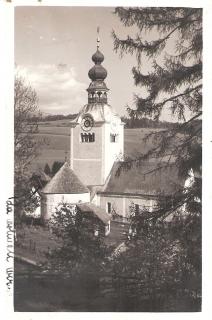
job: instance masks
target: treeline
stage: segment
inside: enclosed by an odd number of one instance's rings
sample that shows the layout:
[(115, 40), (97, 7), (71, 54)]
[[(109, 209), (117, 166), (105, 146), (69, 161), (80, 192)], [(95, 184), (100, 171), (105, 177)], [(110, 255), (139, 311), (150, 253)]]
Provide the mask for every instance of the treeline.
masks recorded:
[(48, 176), (53, 177), (59, 170), (62, 166), (63, 166), (64, 162), (58, 161), (54, 161), (54, 162), (51, 168), (50, 167), (48, 163), (47, 162), (44, 168), (44, 171)]
[[(125, 128), (155, 128), (172, 129), (176, 129), (179, 127), (179, 123), (170, 122), (166, 121), (154, 120), (147, 118), (136, 118), (132, 117), (132, 118), (124, 116), (125, 117), (121, 117), (121, 119), (125, 124)], [(52, 115), (50, 114), (45, 116), (43, 115), (36, 115), (30, 118), (30, 122), (39, 122), (52, 121), (68, 119), (71, 120), (75, 118), (76, 118), (77, 114), (70, 114), (66, 115), (60, 114)], [(191, 125), (189, 126), (189, 130), (194, 129), (200, 126), (202, 121), (197, 119), (193, 121)]]
[(122, 117), (122, 120), (125, 124), (125, 128), (173, 128), (179, 125), (178, 124), (178, 123), (169, 122), (165, 121), (158, 121), (146, 118), (134, 118)]
[(30, 118), (31, 122), (39, 122), (52, 121), (68, 119), (70, 120), (74, 119), (77, 115), (78, 114), (71, 114), (65, 115), (61, 114), (51, 115), (51, 114), (43, 116), (45, 115), (42, 114), (40, 115), (36, 115)]

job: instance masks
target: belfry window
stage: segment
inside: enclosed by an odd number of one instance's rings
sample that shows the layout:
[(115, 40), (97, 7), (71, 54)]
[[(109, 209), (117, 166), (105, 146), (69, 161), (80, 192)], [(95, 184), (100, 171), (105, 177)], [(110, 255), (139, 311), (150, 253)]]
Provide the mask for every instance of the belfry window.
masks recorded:
[(81, 133), (81, 142), (84, 142), (82, 143), (87, 142), (85, 143), (95, 142), (95, 134), (93, 133)]
[(113, 143), (118, 141), (118, 134), (110, 134), (110, 142), (114, 142)]

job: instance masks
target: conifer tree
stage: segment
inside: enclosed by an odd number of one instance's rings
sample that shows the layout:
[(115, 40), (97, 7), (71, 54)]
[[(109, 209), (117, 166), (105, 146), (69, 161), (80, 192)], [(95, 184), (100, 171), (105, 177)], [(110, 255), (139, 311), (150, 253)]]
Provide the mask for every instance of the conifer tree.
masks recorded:
[[(136, 109), (128, 108), (128, 111), (132, 118), (135, 114), (139, 117), (148, 117), (156, 120), (160, 118), (162, 112), (171, 112), (180, 123), (171, 130), (168, 129), (162, 132), (153, 132), (158, 145), (146, 154), (141, 154), (140, 159), (147, 159), (150, 157), (160, 158), (161, 160), (168, 159), (168, 161), (162, 161), (166, 167), (174, 160), (179, 168), (179, 172), (187, 179), (190, 168), (200, 176), (201, 172), (201, 133), (202, 95), (202, 10), (197, 8), (121, 8), (119, 7), (115, 9), (115, 13), (126, 27), (135, 25), (138, 29), (138, 34), (133, 38), (129, 36), (125, 39), (119, 39), (117, 34), (113, 30), (114, 47), (115, 51), (119, 51), (122, 56), (126, 53), (136, 54), (137, 60), (137, 66), (133, 67), (132, 72), (135, 85), (141, 87), (140, 94), (135, 96)], [(176, 203), (176, 207), (194, 198), (194, 195), (201, 199), (200, 188), (196, 187), (189, 189), (189, 192), (181, 194)], [(145, 75), (142, 71), (142, 57), (147, 56), (152, 69)], [(145, 33), (150, 39), (154, 33), (154, 40), (145, 39)], [(167, 45), (173, 49), (168, 53)], [(146, 88), (147, 96), (143, 96)]]
[(64, 163), (59, 161), (54, 161), (53, 165), (52, 166), (51, 173), (53, 177), (56, 173), (57, 173)]
[(44, 172), (48, 175), (50, 176), (51, 174), (51, 170), (48, 163), (47, 162), (44, 168)]
[[(135, 85), (141, 87), (141, 94), (135, 97), (136, 109), (128, 109), (129, 115), (145, 116), (158, 120), (163, 111), (171, 111), (179, 123), (172, 128), (159, 132), (153, 132), (157, 145), (134, 161), (138, 165), (140, 160), (147, 159), (153, 157), (161, 160), (160, 169), (170, 165), (174, 160), (177, 165), (180, 173), (186, 180), (192, 168), (195, 177), (193, 182), (193, 186), (176, 194), (172, 203), (158, 211), (155, 217), (159, 217), (165, 213), (173, 212), (183, 205), (187, 205), (187, 210), (199, 212), (201, 207), (195, 199), (201, 199), (201, 144), (202, 84), (202, 10), (197, 8), (123, 8), (117, 7), (114, 12), (125, 26), (137, 26), (138, 34), (133, 38), (129, 36), (125, 39), (119, 39), (115, 32), (112, 33), (114, 40), (114, 49), (122, 54), (127, 53), (136, 54), (138, 64), (132, 70)], [(144, 56), (148, 57), (152, 68), (147, 75), (142, 72), (142, 60)], [(157, 34), (157, 39), (147, 41), (144, 37), (145, 33), (151, 38), (152, 33)], [(168, 45), (172, 47), (172, 53), (166, 51)], [(145, 88), (148, 93), (146, 97), (142, 96)]]
[[(162, 229), (167, 227), (164, 219), (172, 214), (172, 222), (169, 228), (171, 237), (173, 242), (178, 241), (181, 248), (178, 253), (179, 262), (176, 272), (182, 271), (182, 277), (190, 278), (196, 285), (194, 290), (185, 281), (185, 302), (188, 296), (193, 297), (193, 302), (200, 309), (199, 300), (201, 293), (201, 164), (202, 158), (201, 149), (202, 86), (202, 9), (196, 8), (171, 8), (167, 7), (161, 8), (123, 8), (119, 7), (115, 9), (115, 13), (126, 27), (132, 27), (137, 28), (138, 32), (134, 37), (128, 35), (126, 39), (120, 39), (117, 33), (113, 30), (112, 34), (114, 41), (114, 50), (120, 53), (122, 58), (125, 54), (136, 54), (137, 64), (132, 70), (135, 85), (141, 88), (140, 94), (135, 96), (135, 108), (128, 108), (128, 113), (132, 118), (147, 117), (154, 120), (160, 119), (162, 113), (171, 113), (178, 122), (171, 128), (153, 132), (146, 137), (146, 141), (154, 136), (155, 146), (146, 153), (134, 159), (129, 159), (123, 163), (123, 167), (127, 166), (140, 165), (143, 160), (157, 159), (159, 165), (154, 170), (164, 170), (175, 162), (179, 172), (184, 180), (190, 178), (190, 184), (176, 191), (172, 198), (164, 199), (163, 195), (159, 196), (158, 206), (151, 212), (144, 210), (132, 218), (132, 224), (137, 233), (133, 248), (138, 249), (139, 241), (144, 241), (148, 244), (148, 232), (154, 233), (161, 224)], [(143, 64), (143, 59), (148, 59), (151, 70), (145, 71)], [(171, 282), (177, 293), (177, 279), (173, 272)], [(133, 252), (129, 251), (128, 261), (134, 264)], [(150, 228), (146, 234), (143, 227), (153, 224), (154, 228)], [(159, 243), (163, 243), (162, 232), (156, 238)], [(164, 273), (163, 285), (170, 281)], [(143, 261), (148, 260), (149, 251), (147, 247), (147, 255), (143, 256)], [(159, 245), (158, 250), (158, 260), (161, 253)], [(159, 276), (161, 270), (156, 270)], [(138, 267), (135, 272), (139, 272)], [(167, 256), (167, 264), (169, 260)]]

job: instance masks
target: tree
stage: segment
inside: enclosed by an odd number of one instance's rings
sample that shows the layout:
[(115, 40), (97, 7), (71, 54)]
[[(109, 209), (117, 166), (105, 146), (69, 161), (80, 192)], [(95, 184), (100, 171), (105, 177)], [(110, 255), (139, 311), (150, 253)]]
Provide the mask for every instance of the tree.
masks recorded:
[(52, 166), (51, 173), (53, 177), (59, 170), (63, 165), (65, 163), (58, 161), (54, 161), (53, 165)]
[(49, 176), (51, 175), (51, 170), (48, 164), (47, 162), (44, 168), (44, 172)]
[[(57, 237), (60, 244), (60, 248), (53, 251), (49, 256), (50, 268), (76, 275), (83, 273), (90, 273), (94, 275), (98, 273), (101, 269), (101, 264), (106, 256), (107, 250), (104, 244), (104, 236), (100, 231), (102, 227), (101, 222), (94, 216), (90, 213), (83, 213), (73, 205), (64, 204), (57, 208), (55, 213), (49, 222), (49, 226), (53, 234)], [(98, 234), (94, 233), (99, 230)]]
[(114, 288), (118, 295), (121, 295), (121, 300), (119, 297), (120, 311), (141, 311), (145, 312), (174, 311), (198, 311), (200, 307), (199, 284), (200, 278), (191, 275), (190, 268), (188, 264), (187, 253), (182, 241), (180, 241), (177, 235), (178, 224), (154, 224), (150, 225), (147, 220), (143, 220), (142, 236), (137, 234), (134, 239), (128, 242), (128, 250), (115, 258), (112, 262), (112, 269)]
[[(142, 233), (143, 226), (147, 221), (155, 226), (173, 213), (177, 214), (178, 218), (172, 220), (172, 226), (178, 230), (176, 236), (180, 242), (182, 249), (179, 254), (183, 256), (183, 252), (187, 251), (186, 259), (181, 263), (188, 266), (187, 276), (196, 277), (197, 282), (196, 295), (201, 291), (201, 173), (201, 144), (202, 84), (202, 9), (196, 8), (159, 8), (115, 8), (115, 13), (126, 27), (133, 26), (138, 28), (138, 33), (134, 38), (130, 36), (121, 40), (113, 30), (114, 50), (119, 51), (122, 57), (125, 53), (135, 54), (137, 59), (137, 66), (132, 69), (135, 85), (142, 88), (141, 95), (135, 95), (135, 109), (127, 108), (131, 118), (147, 117), (156, 120), (160, 119), (162, 112), (170, 110), (173, 115), (178, 120), (178, 124), (166, 130), (151, 133), (147, 138), (154, 136), (156, 145), (145, 154), (141, 154), (138, 158), (129, 160), (124, 166), (139, 165), (140, 160), (146, 160), (156, 157), (161, 165), (154, 170), (164, 170), (175, 162), (180, 175), (186, 180), (192, 168), (194, 175), (192, 184), (177, 191), (172, 200), (165, 203), (159, 198), (157, 209), (146, 213), (142, 211), (134, 218), (133, 223), (138, 235), (145, 237)], [(148, 58), (151, 69), (145, 74), (142, 63), (143, 58)], [(173, 284), (175, 279), (173, 275)]]
[[(163, 157), (168, 156), (175, 159), (185, 176), (187, 175), (190, 168), (200, 171), (201, 165), (201, 122), (195, 123), (195, 120), (201, 117), (202, 111), (202, 86), (201, 82), (202, 76), (202, 10), (197, 8), (116, 8), (115, 12), (118, 16), (125, 26), (137, 26), (139, 30), (140, 34), (134, 39), (128, 36), (126, 40), (120, 40), (114, 32), (113, 33), (115, 51), (120, 50), (121, 54), (126, 53), (135, 53), (138, 61), (138, 66), (132, 69), (135, 85), (140, 86), (147, 89), (148, 94), (146, 98), (139, 96), (135, 96), (136, 106), (136, 110), (128, 108), (130, 115), (145, 116), (151, 117), (157, 120), (165, 108), (170, 108), (172, 114), (176, 116), (182, 123), (172, 130), (160, 133), (154, 133), (159, 141), (157, 147), (151, 150), (145, 157)], [(142, 56), (148, 56), (152, 65), (151, 71), (147, 74), (142, 74)], [(151, 36), (151, 32), (158, 33), (158, 39), (152, 41), (142, 40), (142, 34), (148, 31), (148, 36)], [(164, 52), (168, 44), (170, 46), (170, 40), (173, 48), (171, 53)], [(186, 122), (186, 113), (192, 115)]]
[(14, 164), (14, 187), (15, 209), (15, 223), (19, 221), (25, 210), (32, 211), (37, 207), (38, 203), (36, 195), (32, 190), (30, 166), (33, 160), (38, 156), (40, 148), (44, 142), (36, 139), (35, 134), (38, 133), (38, 122), (31, 119), (40, 114), (38, 107), (38, 100), (37, 95), (30, 85), (27, 85), (23, 78), (16, 76), (14, 86)]

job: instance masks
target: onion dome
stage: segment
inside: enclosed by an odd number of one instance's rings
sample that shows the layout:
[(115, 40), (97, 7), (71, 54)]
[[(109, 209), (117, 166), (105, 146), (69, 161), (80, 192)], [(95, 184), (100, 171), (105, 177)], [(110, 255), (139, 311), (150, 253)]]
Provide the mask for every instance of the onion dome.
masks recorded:
[(104, 80), (107, 76), (107, 71), (102, 65), (98, 64), (97, 64), (91, 68), (88, 73), (89, 78), (93, 81), (100, 80)]
[(93, 54), (92, 59), (92, 61), (96, 64), (101, 64), (104, 60), (104, 56), (99, 50), (98, 48), (95, 54)]
[(89, 70), (88, 75), (89, 77), (92, 81), (101, 80), (103, 81), (107, 76), (107, 71), (101, 64), (104, 60), (104, 56), (99, 50), (97, 46), (97, 51), (93, 54), (92, 59), (92, 61), (96, 64)]

